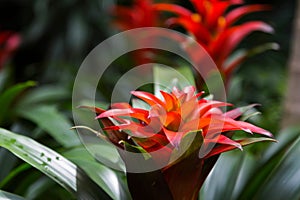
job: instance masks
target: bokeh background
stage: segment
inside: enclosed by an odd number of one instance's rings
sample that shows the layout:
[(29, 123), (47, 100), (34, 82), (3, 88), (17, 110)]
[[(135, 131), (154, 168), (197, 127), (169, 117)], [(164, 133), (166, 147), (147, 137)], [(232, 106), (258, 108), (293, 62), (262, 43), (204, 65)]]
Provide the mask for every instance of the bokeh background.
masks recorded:
[[(114, 1), (110, 0), (7, 0), (0, 0), (0, 31), (9, 30), (19, 34), (21, 39), (20, 45), (0, 71), (0, 92), (4, 93), (5, 89), (27, 81), (34, 81), (36, 85), (20, 94), (9, 105), (9, 109), (0, 109), (1, 116), (6, 116), (0, 122), (1, 127), (26, 135), (47, 146), (61, 153), (69, 151), (70, 158), (74, 155), (67, 141), (58, 142), (50, 126), (58, 126), (49, 117), (63, 117), (63, 128), (69, 129), (72, 125), (72, 109), (71, 100), (73, 83), (77, 72), (83, 60), (92, 49), (102, 41), (118, 32), (112, 22), (111, 7), (116, 4), (131, 5), (129, 0)], [(272, 132), (279, 141), (279, 145), (284, 146), (280, 151), (272, 143), (273, 152), (280, 152), (281, 157), (271, 160), (277, 164), (268, 165), (271, 161), (266, 158), (258, 168), (253, 167), (250, 171), (246, 166), (247, 162), (255, 163), (255, 159), (265, 159), (259, 152), (267, 148), (265, 144), (260, 144), (245, 148), (244, 156), (240, 153), (233, 152), (233, 155), (242, 160), (243, 165), (231, 160), (229, 154), (220, 160), (218, 167), (223, 163), (231, 162), (236, 173), (226, 168), (228, 175), (221, 174), (228, 182), (221, 182), (217, 184), (210, 178), (202, 191), (203, 199), (220, 199), (225, 196), (234, 199), (252, 198), (252, 194), (259, 193), (257, 199), (269, 194), (261, 192), (261, 187), (271, 190), (281, 189), (292, 195), (287, 199), (297, 199), (300, 195), (299, 185), (300, 181), (287, 182), (291, 184), (286, 188), (280, 187), (286, 183), (284, 178), (295, 176), (300, 180), (300, 175), (297, 169), (300, 163), (296, 161), (290, 161), (289, 165), (282, 169), (279, 165), (292, 159), (295, 153), (299, 151), (298, 132), (292, 128), (292, 124), (283, 124), (288, 87), (290, 65), (293, 45), (300, 45), (295, 39), (294, 33), (297, 8), (297, 0), (269, 1), (247, 0), (246, 3), (266, 3), (272, 5), (272, 11), (260, 12), (248, 16), (244, 20), (257, 19), (267, 22), (276, 30), (273, 35), (256, 32), (250, 35), (240, 44), (239, 48), (250, 48), (261, 43), (274, 42), (279, 44), (280, 50), (269, 50), (249, 58), (238, 68), (233, 77), (228, 95), (228, 101), (238, 106), (257, 103), (262, 105), (256, 108), (262, 114), (250, 120), (256, 124)], [(0, 148), (0, 189), (32, 199), (69, 199), (74, 197), (51, 179), (16, 157), (8, 151)], [(117, 78), (131, 68), (130, 61), (125, 59), (111, 67), (98, 90), (104, 97), (109, 100), (111, 89)], [(245, 173), (256, 177), (248, 192), (243, 187), (247, 182), (241, 183), (239, 175)], [(193, 9), (186, 0), (168, 0)], [(46, 106), (47, 110), (37, 109), (36, 113), (29, 114), (34, 105)], [(272, 167), (278, 172), (269, 169), (261, 173), (257, 170)], [(226, 185), (231, 179), (235, 185)], [(42, 113), (39, 117), (35, 117), (38, 112)], [(284, 142), (280, 144), (281, 135)], [(269, 176), (278, 177), (274, 180)], [(214, 173), (211, 177), (218, 177)], [(276, 179), (278, 186), (275, 185)]]

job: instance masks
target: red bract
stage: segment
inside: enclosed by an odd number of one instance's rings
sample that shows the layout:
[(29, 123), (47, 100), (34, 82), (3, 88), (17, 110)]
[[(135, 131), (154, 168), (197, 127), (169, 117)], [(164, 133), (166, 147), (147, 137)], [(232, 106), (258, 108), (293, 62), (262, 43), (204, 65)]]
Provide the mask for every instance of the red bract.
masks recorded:
[[(101, 121), (107, 134), (109, 140), (120, 147), (126, 149), (125, 143), (141, 148), (150, 153), (165, 148), (160, 158), (153, 158), (153, 160), (158, 159), (170, 159), (173, 153), (177, 150), (182, 148), (181, 144), (184, 140), (189, 139), (190, 135), (194, 134), (190, 142), (190, 146), (186, 150), (177, 160), (173, 160), (165, 167), (161, 171), (174, 199), (196, 199), (198, 192), (210, 169), (209, 159), (214, 156), (226, 151), (238, 148), (242, 150), (242, 146), (261, 141), (273, 140), (268, 137), (273, 137), (271, 133), (263, 129), (249, 123), (242, 121), (236, 119), (243, 114), (243, 109), (238, 108), (225, 113), (218, 107), (231, 106), (228, 103), (201, 98), (203, 93), (195, 94), (195, 88), (191, 86), (179, 91), (176, 87), (169, 93), (161, 91), (161, 99), (150, 93), (138, 91), (133, 91), (131, 94), (150, 105), (150, 109), (135, 108), (127, 103), (114, 103), (109, 110), (95, 109), (98, 114), (97, 118)], [(250, 138), (235, 140), (229, 136), (229, 132), (238, 130), (241, 130), (251, 134), (256, 133), (267, 137)]]
[(9, 31), (2, 31), (4, 32), (0, 32), (0, 70), (4, 65), (7, 60), (8, 60), (11, 55), (16, 49), (19, 46), (20, 42), (20, 38), (18, 34), (13, 33)]
[[(217, 133), (223, 133), (235, 130), (243, 130), (250, 133), (254, 132), (271, 138), (272, 134), (267, 131), (246, 122), (235, 120), (241, 113), (233, 115), (234, 110), (224, 114), (219, 107), (225, 106), (229, 106), (230, 104), (218, 101), (210, 100), (203, 98), (198, 99), (203, 93), (195, 94), (195, 87), (185, 87), (182, 92), (175, 87), (171, 93), (161, 92), (162, 100), (150, 93), (138, 91), (134, 91), (131, 93), (151, 106), (150, 110), (138, 108), (133, 108), (130, 104), (122, 103), (113, 104), (111, 110), (103, 111), (96, 117), (102, 120), (113, 119), (113, 125), (103, 127), (107, 131), (113, 131), (117, 130), (122, 131), (127, 134), (142, 147), (149, 152), (156, 150), (156, 147), (163, 146), (169, 143), (175, 148), (179, 147), (181, 141), (184, 136), (191, 132), (198, 132), (204, 139), (204, 143), (214, 142), (221, 144), (231, 145), (235, 148), (241, 148), (240, 143), (231, 139), (225, 135)], [(144, 138), (151, 140), (151, 144)]]
[[(174, 13), (176, 16), (168, 19), (165, 24), (170, 27), (177, 25), (184, 27), (187, 31), (195, 37), (196, 41), (204, 47), (213, 59), (221, 72), (224, 76), (225, 79), (230, 76), (232, 72), (247, 56), (246, 54), (242, 57), (233, 60), (229, 63), (226, 62), (228, 58), (232, 53), (240, 42), (249, 34), (254, 31), (260, 31), (269, 33), (273, 32), (273, 28), (269, 25), (261, 21), (252, 21), (241, 24), (236, 24), (237, 21), (244, 16), (251, 13), (260, 11), (269, 10), (271, 6), (265, 5), (249, 5), (239, 6), (244, 2), (240, 0), (233, 1), (225, 0), (190, 0), (194, 6), (196, 13), (177, 5), (171, 4), (165, 4), (163, 3), (154, 5), (155, 9), (161, 11), (166, 11)], [(197, 52), (190, 51), (191, 56), (197, 64)], [(236, 6), (229, 10), (232, 5)]]

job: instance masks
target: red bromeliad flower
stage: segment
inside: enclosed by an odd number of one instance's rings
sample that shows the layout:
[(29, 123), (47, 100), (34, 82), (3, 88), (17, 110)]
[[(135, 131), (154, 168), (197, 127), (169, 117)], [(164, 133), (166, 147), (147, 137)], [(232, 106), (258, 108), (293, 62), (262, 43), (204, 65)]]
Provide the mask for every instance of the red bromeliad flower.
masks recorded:
[(16, 49), (19, 46), (20, 42), (20, 38), (18, 34), (13, 33), (9, 31), (2, 31), (4, 32), (0, 32), (0, 70), (4, 65), (7, 60), (8, 60), (11, 55)]
[[(241, 5), (245, 2), (242, 0), (190, 0), (194, 7), (196, 12), (191, 11), (179, 5), (167, 3), (159, 3), (155, 4), (150, 0), (135, 0), (131, 8), (123, 6), (116, 6), (113, 13), (116, 17), (115, 21), (118, 27), (122, 30), (126, 30), (136, 28), (154, 26), (163, 26), (164, 23), (167, 27), (182, 26), (190, 34), (195, 38), (198, 43), (202, 45), (213, 59), (223, 76), (226, 84), (232, 73), (248, 56), (252, 55), (253, 51), (246, 51), (233, 59), (228, 59), (241, 41), (248, 35), (254, 31), (260, 31), (269, 33), (273, 32), (273, 28), (269, 25), (261, 21), (253, 21), (245, 22), (241, 24), (237, 24), (238, 20), (251, 13), (270, 9), (269, 5), (254, 4), (250, 5)], [(182, 45), (190, 56), (193, 61), (197, 64), (201, 62), (201, 56), (198, 52), (193, 50), (191, 46)], [(166, 20), (160, 18), (159, 12), (164, 11), (170, 12), (177, 15)], [(144, 61), (152, 61), (145, 59), (141, 59), (144, 52), (137, 54), (135, 59), (143, 61), (138, 63), (143, 65)], [(277, 48), (277, 46), (271, 46), (267, 48)]]
[[(228, 103), (200, 98), (203, 93), (195, 94), (195, 88), (191, 86), (183, 89), (182, 91), (174, 88), (171, 93), (161, 91), (162, 98), (161, 99), (150, 93), (138, 91), (133, 91), (131, 94), (145, 102), (151, 107), (148, 109), (136, 108), (126, 103), (118, 103), (112, 104), (110, 110), (105, 110), (98, 108), (94, 109), (98, 114), (97, 118), (102, 124), (107, 134), (105, 136), (113, 143), (121, 148), (126, 149), (125, 143), (141, 148), (150, 153), (164, 148), (164, 153), (162, 153), (160, 158), (153, 158), (153, 160), (158, 159), (170, 159), (175, 150), (180, 150), (182, 141), (192, 133), (195, 134), (189, 148), (176, 160), (171, 162), (160, 171), (173, 199), (197, 199), (199, 191), (206, 177), (214, 164), (210, 159), (223, 152), (238, 148), (242, 150), (242, 146), (261, 141), (274, 141), (270, 132), (249, 123), (242, 121), (236, 119), (243, 114), (243, 109), (238, 108), (224, 113), (219, 107), (230, 106)], [(267, 137), (251, 138), (233, 140), (231, 131), (241, 130), (252, 134), (256, 133)], [(145, 195), (145, 190), (139, 191), (138, 183), (130, 179), (128, 182), (133, 198), (137, 198), (141, 195)], [(203, 156), (199, 156), (203, 147), (206, 152)], [(210, 145), (212, 149), (207, 149)], [(155, 187), (150, 185), (147, 187)]]
[[(273, 28), (269, 25), (261, 21), (251, 21), (240, 24), (235, 23), (244, 16), (251, 13), (260, 11), (269, 10), (271, 6), (258, 4), (252, 5), (247, 5), (235, 7), (229, 10), (233, 5), (235, 6), (243, 4), (243, 0), (190, 0), (194, 7), (195, 7), (196, 13), (193, 12), (183, 7), (173, 4), (165, 4), (163, 3), (154, 5), (155, 9), (162, 11), (166, 11), (174, 13), (176, 17), (169, 18), (166, 22), (167, 26), (179, 25), (183, 27), (191, 34), (195, 37), (196, 41), (204, 47), (213, 59), (221, 72), (223, 73), (225, 79), (230, 76), (234, 69), (245, 60), (248, 55), (247, 53), (233, 60), (229, 63), (226, 62), (239, 43), (249, 34), (254, 31), (261, 31), (269, 33), (273, 32)], [(197, 52), (190, 52), (192, 58), (197, 61)]]

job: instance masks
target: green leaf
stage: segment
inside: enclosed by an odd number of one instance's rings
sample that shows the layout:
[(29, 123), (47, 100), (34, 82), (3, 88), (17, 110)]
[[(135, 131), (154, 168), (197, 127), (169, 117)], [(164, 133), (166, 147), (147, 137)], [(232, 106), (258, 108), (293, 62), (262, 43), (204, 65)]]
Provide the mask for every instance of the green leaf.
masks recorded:
[(222, 154), (213, 171), (207, 180), (202, 190), (201, 198), (206, 200), (221, 199), (230, 199), (234, 200), (245, 199), (258, 199), (256, 200), (271, 199), (277, 200), (284, 199), (289, 199), (293, 200), (299, 199), (300, 195), (299, 175), (300, 173), (300, 160), (298, 159), (300, 151), (300, 128), (298, 127), (285, 130), (282, 131), (279, 135), (277, 144), (267, 145), (268, 149), (264, 152), (260, 152), (260, 154), (255, 155), (249, 151), (239, 152), (241, 151), (233, 151)]
[(74, 130), (69, 130), (72, 126), (68, 119), (62, 114), (58, 112), (58, 111), (54, 106), (42, 105), (41, 106), (31, 107), (24, 108), (19, 110), (19, 115), (29, 120), (34, 122), (41, 128), (50, 134), (57, 141), (62, 145), (67, 148), (75, 146), (80, 145), (80, 141), (78, 136), (75, 132)]
[(49, 86), (45, 86), (37, 87), (27, 92), (22, 99), (22, 100), (18, 105), (18, 106), (23, 107), (29, 106), (35, 104), (41, 103), (45, 103), (61, 101), (63, 99), (65, 99), (71, 96), (70, 92), (64, 88), (60, 86), (56, 86), (50, 85)]
[(30, 168), (31, 166), (26, 163), (24, 164), (23, 164), (13, 169), (0, 183), (0, 188), (3, 188), (3, 186), (16, 176), (20, 173)]
[[(57, 184), (52, 180), (45, 176), (40, 176), (39, 174), (30, 172), (28, 175), (24, 176), (27, 178), (22, 179), (22, 183), (20, 184), (24, 185), (24, 189), (22, 193), (19, 188), (20, 188), (19, 186), (17, 190), (16, 188), (16, 192), (23, 194), (24, 198), (27, 199), (31, 200), (40, 199), (74, 199), (74, 197), (67, 191), (59, 185)], [(31, 181), (25, 181), (33, 174), (37, 174), (37, 176), (32, 177)]]
[(74, 164), (56, 152), (38, 143), (30, 138), (10, 132), (10, 131), (0, 128), (0, 146), (4, 147), (23, 160), (39, 170), (51, 178), (70, 192), (80, 199), (110, 199), (110, 197), (100, 188), (81, 170)]
[(4, 129), (0, 128), (0, 145), (5, 148), (6, 148), (17, 156), (55, 180), (65, 187), (71, 190), (76, 190), (76, 165), (67, 160), (60, 155), (54, 151), (42, 145), (27, 137), (20, 135), (18, 135)]
[(126, 150), (130, 152), (134, 152), (138, 153), (137, 152), (142, 154), (145, 160), (151, 159), (152, 158), (150, 154), (144, 149), (140, 146), (138, 146), (132, 145), (125, 141), (120, 141), (121, 144), (124, 145)]
[(0, 78), (0, 92), (5, 89), (6, 84), (8, 84), (10, 80), (11, 76), (12, 78), (11, 73), (11, 68), (7, 67), (5, 67), (1, 69)]
[(0, 103), (1, 107), (0, 118), (0, 123), (2, 123), (5, 119), (11, 112), (10, 110), (12, 105), (13, 105), (14, 101), (18, 95), (20, 95), (24, 90), (28, 88), (36, 85), (35, 82), (31, 81), (27, 81), (29, 82), (21, 83), (17, 84), (9, 88), (3, 92), (0, 96)]
[(111, 198), (116, 199), (130, 199), (130, 195), (127, 187), (125, 183), (120, 176), (121, 172), (118, 173), (98, 162), (94, 159), (88, 151), (83, 147), (79, 147), (66, 152), (63, 155), (75, 163), (83, 169), (91, 178), (96, 183), (108, 194), (109, 194)]
[(10, 193), (0, 190), (0, 200), (25, 200), (23, 197)]

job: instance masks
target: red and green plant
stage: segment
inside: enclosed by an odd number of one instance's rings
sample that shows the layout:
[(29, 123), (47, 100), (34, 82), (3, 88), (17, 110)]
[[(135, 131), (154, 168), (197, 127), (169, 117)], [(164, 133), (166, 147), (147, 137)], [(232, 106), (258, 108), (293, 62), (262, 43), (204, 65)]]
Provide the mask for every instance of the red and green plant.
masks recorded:
[[(154, 163), (163, 160), (171, 161), (170, 163), (161, 169), (160, 172), (166, 185), (162, 188), (167, 188), (172, 199), (197, 199), (199, 191), (211, 168), (211, 158), (224, 152), (238, 148), (242, 150), (242, 146), (261, 141), (273, 141), (272, 134), (263, 129), (246, 122), (237, 120), (243, 113), (243, 109), (237, 108), (227, 112), (223, 112), (219, 107), (232, 106), (227, 103), (201, 98), (203, 93), (196, 94), (195, 88), (191, 86), (179, 91), (175, 86), (170, 94), (161, 90), (162, 100), (150, 93), (139, 91), (133, 91), (131, 94), (145, 102), (151, 107), (148, 109), (136, 108), (127, 103), (113, 103), (107, 111), (100, 108), (94, 108), (96, 112), (105, 132), (102, 136), (120, 148), (125, 150), (136, 149), (141, 149), (149, 154)], [(232, 139), (234, 131), (241, 130), (252, 134), (256, 133), (267, 137)], [(128, 183), (132, 193), (133, 198), (137, 199), (145, 195), (145, 190), (139, 191), (134, 187), (140, 183), (129, 178)], [(171, 159), (172, 155), (181, 150), (183, 151), (180, 157), (172, 162)], [(161, 154), (152, 157), (151, 153), (163, 149)], [(190, 141), (188, 149), (183, 149), (182, 143), (186, 143)], [(160, 194), (148, 194), (157, 198), (161, 198)], [(153, 186), (149, 185), (146, 187), (151, 192)], [(212, 149), (204, 149), (212, 146)]]

